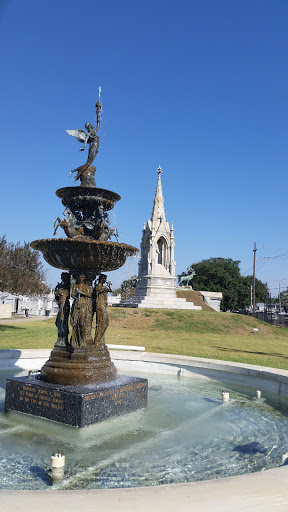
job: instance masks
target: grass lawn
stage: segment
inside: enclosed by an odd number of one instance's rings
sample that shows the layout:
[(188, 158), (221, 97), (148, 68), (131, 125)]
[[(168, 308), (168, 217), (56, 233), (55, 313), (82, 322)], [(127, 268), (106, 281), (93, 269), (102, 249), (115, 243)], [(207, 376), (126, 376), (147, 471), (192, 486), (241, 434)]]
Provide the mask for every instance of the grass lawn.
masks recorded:
[[(145, 346), (146, 351), (155, 352), (177, 354), (226, 360), (268, 366), (276, 368), (288, 369), (288, 329), (281, 329), (274, 327), (250, 317), (229, 313), (218, 313), (207, 311), (164, 310), (117, 308), (108, 308), (110, 323), (106, 336), (106, 343), (117, 344), (138, 345)], [(17, 349), (30, 348), (52, 348), (56, 340), (57, 334), (54, 318), (46, 320), (34, 322), (25, 319), (18, 323), (11, 321), (0, 325), (0, 349), (13, 348)], [(257, 335), (252, 331), (255, 326), (259, 329)]]

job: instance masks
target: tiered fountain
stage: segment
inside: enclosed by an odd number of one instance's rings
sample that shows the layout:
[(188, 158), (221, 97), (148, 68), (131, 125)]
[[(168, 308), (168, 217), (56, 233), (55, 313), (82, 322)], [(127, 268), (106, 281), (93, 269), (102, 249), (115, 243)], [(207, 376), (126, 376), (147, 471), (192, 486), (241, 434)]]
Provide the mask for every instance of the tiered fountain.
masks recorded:
[[(138, 250), (134, 247), (118, 242), (117, 227), (110, 228), (108, 212), (121, 197), (116, 193), (96, 187), (94, 176), (96, 169), (92, 164), (98, 152), (101, 104), (100, 97), (96, 105), (97, 123), (96, 128), (89, 123), (85, 123), (86, 130), (67, 130), (68, 133), (84, 144), (83, 151), (88, 143), (89, 149), (87, 162), (70, 173), (77, 173), (74, 181), (80, 180), (80, 186), (67, 187), (56, 190), (56, 195), (60, 197), (65, 208), (63, 221), (57, 218), (54, 224), (55, 234), (59, 226), (63, 229), (68, 238), (53, 238), (37, 240), (31, 243), (32, 248), (40, 250), (46, 261), (54, 267), (66, 270), (61, 276), (62, 282), (56, 286), (55, 296), (59, 304), (59, 311), (56, 321), (58, 337), (49, 359), (42, 368), (39, 375), (7, 380), (5, 406), (6, 410), (13, 410), (80, 427), (84, 426), (145, 407), (147, 400), (147, 380), (131, 377), (117, 376), (117, 372), (104, 341), (104, 335), (108, 326), (107, 295), (111, 288), (104, 272), (118, 269), (125, 263), (127, 256), (135, 254)], [(96, 325), (94, 336), (92, 334), (92, 323), (95, 314)], [(70, 296), (73, 302), (70, 312)], [(116, 236), (116, 241), (111, 241), (112, 236)]]

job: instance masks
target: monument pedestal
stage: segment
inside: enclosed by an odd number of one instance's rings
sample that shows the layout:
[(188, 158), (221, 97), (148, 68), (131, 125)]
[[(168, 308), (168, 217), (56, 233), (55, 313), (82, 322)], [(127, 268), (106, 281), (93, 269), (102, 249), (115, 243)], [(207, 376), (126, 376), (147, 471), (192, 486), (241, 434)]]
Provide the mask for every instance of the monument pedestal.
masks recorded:
[(82, 386), (66, 386), (43, 382), (38, 378), (34, 376), (7, 379), (6, 388), (5, 409), (19, 412), (77, 427), (83, 427), (144, 408), (147, 404), (147, 395), (148, 383), (147, 379), (125, 376), (118, 376), (114, 380), (104, 383)]
[(195, 306), (193, 302), (189, 302), (184, 298), (178, 298), (176, 294), (176, 278), (170, 275), (169, 273), (162, 265), (156, 264), (154, 267), (154, 275), (145, 275), (138, 277), (136, 292), (135, 296), (128, 300), (119, 302), (121, 304), (113, 304), (113, 306), (126, 307), (172, 309), (202, 310), (201, 306)]

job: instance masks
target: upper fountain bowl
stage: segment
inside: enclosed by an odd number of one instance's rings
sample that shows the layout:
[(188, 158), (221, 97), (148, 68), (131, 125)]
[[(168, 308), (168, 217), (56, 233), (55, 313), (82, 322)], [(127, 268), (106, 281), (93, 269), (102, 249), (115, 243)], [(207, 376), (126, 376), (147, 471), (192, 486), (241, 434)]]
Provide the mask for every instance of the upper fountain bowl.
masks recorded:
[(61, 198), (64, 206), (71, 208), (90, 210), (96, 208), (100, 203), (106, 211), (112, 209), (115, 203), (122, 198), (116, 193), (108, 190), (98, 188), (88, 187), (84, 187), (67, 187), (61, 188), (56, 191), (56, 195)]
[(34, 249), (41, 251), (45, 260), (52, 266), (58, 268), (69, 271), (73, 274), (86, 273), (94, 275), (99, 274), (103, 272), (115, 270), (123, 266), (128, 256), (137, 255), (138, 249), (132, 246), (123, 243), (85, 239), (59, 238), (57, 239), (42, 239), (33, 241), (30, 245)]

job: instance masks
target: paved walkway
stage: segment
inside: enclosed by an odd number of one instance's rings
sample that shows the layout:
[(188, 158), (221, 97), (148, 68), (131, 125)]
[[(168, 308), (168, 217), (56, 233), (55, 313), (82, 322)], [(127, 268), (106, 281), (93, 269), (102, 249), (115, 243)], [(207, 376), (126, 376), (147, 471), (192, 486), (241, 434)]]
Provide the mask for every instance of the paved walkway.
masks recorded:
[(23, 315), (19, 315), (6, 319), (0, 319), (0, 324), (7, 324), (32, 321), (36, 321), (47, 320), (50, 318), (56, 318), (54, 315), (53, 317), (47, 316), (43, 316), (39, 315), (35, 316), (30, 316), (26, 317)]

